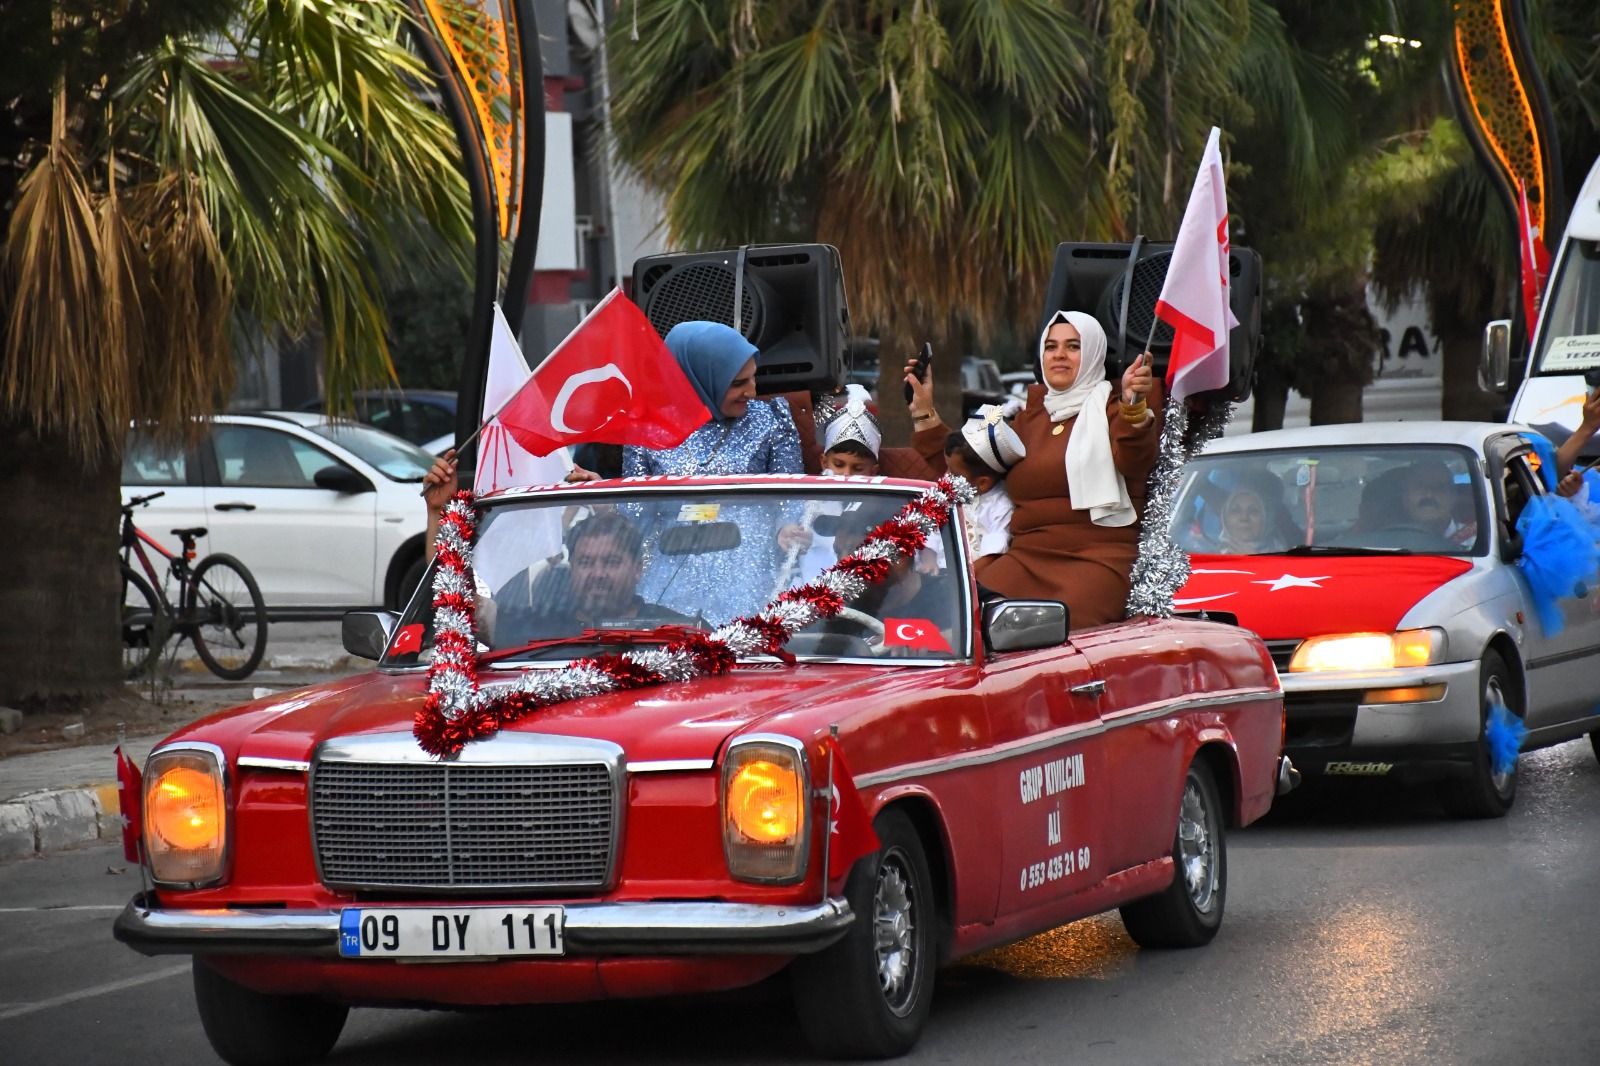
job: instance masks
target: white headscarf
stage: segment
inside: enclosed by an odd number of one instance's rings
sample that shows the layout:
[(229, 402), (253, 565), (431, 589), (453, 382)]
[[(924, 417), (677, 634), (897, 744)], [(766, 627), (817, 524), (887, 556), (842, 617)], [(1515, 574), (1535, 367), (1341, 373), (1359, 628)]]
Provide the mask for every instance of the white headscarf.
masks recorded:
[(1061, 391), (1047, 385), (1044, 406), (1053, 423), (1077, 416), (1066, 450), (1065, 467), (1071, 508), (1090, 511), (1092, 523), (1104, 526), (1128, 526), (1138, 519), (1124, 480), (1114, 465), (1106, 410), (1113, 386), (1104, 376), (1107, 341), (1102, 327), (1092, 315), (1076, 311), (1058, 311), (1046, 324), (1039, 339), (1038, 354), (1042, 379), (1045, 340), (1052, 326), (1063, 322), (1071, 325), (1080, 333), (1080, 361), (1073, 385)]

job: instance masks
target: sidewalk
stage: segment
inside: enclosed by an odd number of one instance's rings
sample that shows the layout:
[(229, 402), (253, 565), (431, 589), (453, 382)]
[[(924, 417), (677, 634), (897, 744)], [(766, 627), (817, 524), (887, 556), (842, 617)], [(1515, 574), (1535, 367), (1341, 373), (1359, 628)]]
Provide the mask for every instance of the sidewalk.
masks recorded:
[[(114, 751), (116, 743), (113, 739), (0, 758), (0, 861), (51, 851), (101, 839), (120, 840), (121, 823)], [(193, 709), (187, 721), (272, 693), (288, 691), (365, 671), (372, 664), (349, 657), (339, 645), (338, 623), (279, 624), (272, 628), (263, 667), (243, 682), (225, 683), (209, 675), (197, 676), (181, 656), (173, 673), (176, 686), (167, 698)], [(123, 751), (142, 768), (153, 746), (186, 722), (179, 719), (159, 733), (127, 737)]]

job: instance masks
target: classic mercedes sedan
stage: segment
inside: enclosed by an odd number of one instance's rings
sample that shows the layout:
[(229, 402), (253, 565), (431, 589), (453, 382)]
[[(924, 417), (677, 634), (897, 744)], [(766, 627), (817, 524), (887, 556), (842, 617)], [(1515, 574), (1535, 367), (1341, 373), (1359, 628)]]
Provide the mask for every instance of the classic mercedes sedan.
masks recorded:
[[(1221, 924), (1227, 885), (1225, 829), (1255, 821), (1296, 775), (1281, 757), (1283, 699), (1267, 648), (1249, 631), (1200, 619), (1140, 620), (1071, 632), (1061, 603), (987, 599), (972, 579), (959, 508), (917, 550), (905, 518), (927, 499), (928, 484), (877, 479), (746, 478), (630, 480), (497, 494), (478, 500), (471, 541), (444, 535), (432, 578), (400, 618), (372, 613), (346, 618), (347, 646), (379, 660), (375, 672), (243, 706), (187, 727), (155, 748), (143, 770), (142, 843), (151, 885), (116, 920), (116, 937), (145, 954), (191, 954), (199, 1015), (217, 1052), (230, 1063), (314, 1062), (334, 1047), (351, 1006), (473, 1006), (631, 997), (747, 986), (789, 967), (803, 1032), (823, 1054), (883, 1058), (908, 1051), (926, 1023), (938, 964), (1115, 907), (1140, 945), (1168, 948), (1207, 944)], [(716, 648), (797, 625), (770, 653), (728, 655), (708, 673)], [(471, 737), (437, 731), (451, 707), (478, 716)]]
[[(1524, 751), (1596, 733), (1594, 671), (1600, 648), (1600, 586), (1577, 587), (1553, 602), (1540, 603), (1522, 567), (1524, 513), (1548, 492), (1527, 427), (1493, 423), (1399, 422), (1263, 432), (1220, 441), (1187, 467), (1174, 514), (1174, 537), (1192, 553), (1192, 577), (1177, 599), (1180, 608), (1222, 612), (1264, 637), (1282, 674), (1287, 706), (1286, 752), (1313, 777), (1396, 778), (1437, 787), (1446, 809), (1462, 817), (1500, 817), (1515, 798), (1517, 736)], [(1510, 739), (1497, 747), (1497, 723)]]

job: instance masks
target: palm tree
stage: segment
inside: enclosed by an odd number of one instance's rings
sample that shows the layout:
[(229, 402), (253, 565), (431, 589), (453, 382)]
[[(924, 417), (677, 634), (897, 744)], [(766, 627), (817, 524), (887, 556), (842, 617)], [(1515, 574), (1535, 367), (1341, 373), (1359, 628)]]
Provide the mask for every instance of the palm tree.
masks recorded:
[[(1384, 216), (1376, 235), (1375, 280), (1391, 300), (1399, 300), (1418, 286), (1424, 291), (1432, 325), (1442, 347), (1445, 381), (1444, 418), (1502, 418), (1504, 398), (1476, 388), (1476, 367), (1482, 328), (1489, 319), (1509, 316), (1514, 305), (1519, 265), (1513, 217), (1494, 191), (1480, 164), (1469, 152), (1442, 93), (1435, 93), (1425, 103), (1441, 117), (1434, 129), (1435, 150), (1451, 160), (1433, 179), (1422, 202), (1405, 204)], [(1600, 6), (1545, 0), (1528, 0), (1526, 11), (1534, 60), (1547, 82), (1565, 172), (1562, 176), (1569, 197), (1579, 188), (1600, 149)], [(1546, 243), (1554, 253), (1559, 234), (1545, 234)]]
[(112, 561), (121, 448), (131, 419), (172, 440), (183, 438), (226, 399), (232, 374), (231, 335), (238, 322), (297, 335), (318, 328), (326, 350), (325, 386), (336, 403), (360, 383), (392, 378), (378, 281), (383, 271), (400, 268), (401, 239), (431, 229), (462, 256), (469, 240), (467, 197), (449, 124), (421, 99), (427, 69), (406, 46), (408, 15), (400, 0), (164, 0), (111, 6), (72, 0), (5, 0), (0, 7), (11, 49), (0, 83), (8, 119), (0, 135), (4, 158), (25, 163), (0, 175), (0, 203), (7, 203), (0, 296), (5, 312), (0, 360), (0, 479), (12, 504), (9, 571), (0, 588), (0, 699), (17, 700), (104, 690), (118, 682), (117, 581)]
[[(613, 26), (614, 116), (620, 154), (666, 195), (669, 237), (685, 248), (723, 247), (753, 241), (815, 239), (840, 247), (855, 321), (881, 333), (883, 396), (898, 394), (899, 359), (925, 338), (936, 342), (935, 391), (944, 412), (959, 410), (956, 359), (968, 339), (987, 341), (1002, 323), (1034, 323), (1056, 242), (1173, 232), (1206, 131), (1234, 96), (1230, 69), (1249, 30), (1250, 8), (1232, 0), (899, 0), (639, 0), (635, 15)], [(905, 433), (904, 413), (884, 403), (889, 432)]]

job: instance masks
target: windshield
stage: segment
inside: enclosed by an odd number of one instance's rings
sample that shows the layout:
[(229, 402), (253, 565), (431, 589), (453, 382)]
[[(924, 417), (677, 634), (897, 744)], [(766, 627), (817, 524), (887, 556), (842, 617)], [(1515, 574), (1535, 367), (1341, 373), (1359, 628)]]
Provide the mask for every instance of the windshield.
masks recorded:
[(1546, 297), (1547, 304), (1540, 333), (1540, 348), (1536, 365), (1538, 374), (1575, 374), (1600, 367), (1600, 242), (1575, 238), (1568, 241)]
[(1474, 453), (1453, 446), (1329, 447), (1202, 456), (1186, 466), (1172, 523), (1173, 538), (1191, 553), (1261, 555), (1298, 551), (1309, 554), (1385, 554), (1480, 555), (1486, 550), (1485, 519)]
[[(562, 662), (649, 641), (644, 632), (664, 625), (714, 629), (737, 617), (755, 614), (783, 590), (807, 583), (859, 545), (867, 532), (902, 508), (911, 495), (871, 490), (788, 485), (787, 490), (563, 491), (537, 500), (492, 504), (481, 519), (474, 553), (480, 656), (499, 665)], [(915, 559), (898, 564), (886, 580), (870, 588), (840, 617), (814, 624), (792, 636), (786, 651), (804, 659), (952, 660), (966, 653), (968, 612), (951, 526)], [(384, 664), (400, 666), (429, 661), (432, 635), (429, 597), (418, 595), (400, 622), (406, 636), (395, 645), (421, 649), (387, 655)], [(779, 547), (780, 533), (792, 544), (788, 551)]]
[(432, 465), (433, 457), (423, 450), (401, 439), (363, 425), (339, 422), (309, 426), (310, 431), (347, 449), (392, 480), (402, 482), (420, 482)]

